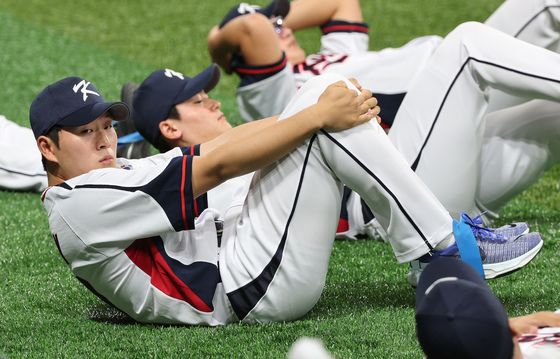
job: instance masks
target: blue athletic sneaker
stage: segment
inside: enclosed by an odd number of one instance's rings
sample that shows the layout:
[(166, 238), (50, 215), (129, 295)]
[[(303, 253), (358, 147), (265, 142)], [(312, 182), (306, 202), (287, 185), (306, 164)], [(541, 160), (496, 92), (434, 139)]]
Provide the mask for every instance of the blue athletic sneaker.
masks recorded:
[[(521, 268), (527, 264), (535, 257), (542, 247), (543, 243), (539, 233), (533, 232), (507, 238), (497, 238), (494, 232), (494, 236), (478, 235), (478, 232), (473, 231), (479, 250), (485, 277), (487, 279), (494, 278), (508, 274)], [(459, 250), (456, 243), (445, 249), (429, 253), (410, 263), (410, 268), (407, 278), (410, 285), (416, 287), (421, 273), (430, 262), (442, 256), (460, 258)]]
[(516, 222), (496, 228), (490, 228), (484, 227), (483, 218), (484, 212), (473, 218), (464, 212), (460, 214), (463, 222), (470, 226), (476, 238), (485, 238), (489, 240), (496, 238), (497, 239), (508, 239), (517, 237), (521, 235), (529, 233), (529, 228), (527, 223), (523, 222)]

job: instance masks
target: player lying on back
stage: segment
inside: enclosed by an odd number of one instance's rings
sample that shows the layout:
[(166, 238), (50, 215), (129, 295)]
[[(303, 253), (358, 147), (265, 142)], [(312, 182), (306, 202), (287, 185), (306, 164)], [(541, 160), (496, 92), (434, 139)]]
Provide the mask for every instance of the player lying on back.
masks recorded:
[[(308, 78), (323, 72), (336, 72), (355, 77), (366, 87), (375, 93), (383, 108), (382, 118), (386, 129), (391, 125), (389, 137), (408, 162), (454, 217), (463, 210), (473, 215), (485, 210), (495, 214), (512, 198), (535, 182), (542, 173), (560, 160), (560, 121), (556, 115), (560, 110), (560, 89), (557, 85), (560, 78), (558, 55), (505, 35), (481, 24), (469, 23), (460, 25), (442, 41), (433, 37), (417, 40), (401, 48), (374, 52), (367, 52), (368, 39), (357, 1), (329, 1), (319, 6), (312, 0), (295, 0), (282, 26), (259, 13), (242, 14), (234, 8), (226, 17), (226, 21), (211, 30), (208, 40), (210, 53), (223, 67), (239, 74), (238, 103), (246, 119), (273, 114), (287, 102), (299, 85)], [(489, 25), (510, 31), (514, 28), (507, 23), (537, 12), (515, 35), (543, 46), (552, 46), (559, 35), (551, 20), (558, 15), (554, 6), (539, 5), (541, 1), (509, 0), (488, 21)], [(289, 27), (297, 29), (322, 23), (323, 34), (321, 54), (304, 57)], [(512, 96), (517, 99), (517, 106), (502, 108), (506, 103), (512, 104)], [(314, 11), (298, 12), (304, 7), (318, 9)], [(463, 189), (459, 195), (456, 191), (457, 184)], [(267, 47), (254, 47), (259, 43), (266, 43)], [(491, 108), (499, 111), (487, 112), (489, 101)], [(523, 17), (512, 16), (523, 12)]]
[[(196, 146), (177, 148), (163, 154), (139, 160), (115, 160), (116, 135), (111, 121), (126, 119), (129, 110), (121, 103), (106, 103), (92, 85), (77, 94), (72, 89), (81, 78), (67, 78), (51, 85), (37, 96), (30, 108), (30, 120), (39, 149), (46, 160), (50, 187), (42, 194), (54, 240), (74, 274), (91, 290), (139, 322), (219, 325), (235, 321), (262, 322), (294, 320), (308, 312), (318, 300), (323, 289), (340, 207), (343, 182), (359, 193), (385, 227), (397, 260), (403, 264), (423, 257), (458, 256), (458, 247), (470, 242), (472, 254), (488, 248), (482, 241), (476, 242), (461, 225), (455, 225), (460, 243), (456, 244), (450, 215), (413, 172), (388, 140), (382, 128), (373, 120), (380, 110), (370, 92), (356, 89), (340, 76), (330, 75), (308, 81), (280, 117), (262, 128), (239, 126), (212, 140)], [(206, 192), (227, 179), (256, 170), (244, 204), (226, 215), (220, 247), (214, 220), (216, 213), (206, 206)], [(526, 263), (532, 259), (543, 243), (535, 232), (514, 240), (491, 243), (490, 257), (500, 252), (501, 261), (498, 266)], [(192, 86), (184, 86), (177, 95), (185, 100), (197, 95)], [(207, 85), (213, 81), (209, 73), (199, 80)], [(205, 101), (197, 101), (191, 105), (202, 107)]]
[[(176, 71), (168, 69), (153, 72), (141, 85), (129, 83), (123, 86), (123, 100), (132, 106), (134, 97), (134, 111), (133, 126), (138, 129), (142, 136), (162, 153), (178, 146), (192, 146), (212, 139), (232, 129), (231, 125), (223, 112), (219, 101), (208, 96), (208, 94), (216, 84), (220, 76), (220, 71), (214, 63), (192, 79)], [(349, 199), (350, 190), (345, 186), (342, 208), (336, 237), (341, 239), (372, 238), (382, 239), (379, 233), (386, 237), (377, 221), (372, 220), (373, 215), (365, 203), (357, 196), (360, 206), (354, 206), (354, 198)], [(210, 191), (208, 195), (209, 207), (216, 208), (221, 213), (225, 213), (229, 207), (242, 204), (249, 187), (251, 175), (245, 175), (227, 181)], [(197, 90), (201, 92), (185, 103), (194, 103), (198, 100), (205, 105), (191, 113), (184, 110), (184, 104), (175, 103), (175, 94), (172, 89), (184, 86), (191, 81), (198, 82), (197, 78), (210, 74), (217, 80), (206, 86), (198, 85)], [(246, 134), (250, 128), (258, 129), (273, 122), (273, 120), (255, 122), (252, 126), (245, 126)], [(359, 207), (359, 211), (349, 209)]]

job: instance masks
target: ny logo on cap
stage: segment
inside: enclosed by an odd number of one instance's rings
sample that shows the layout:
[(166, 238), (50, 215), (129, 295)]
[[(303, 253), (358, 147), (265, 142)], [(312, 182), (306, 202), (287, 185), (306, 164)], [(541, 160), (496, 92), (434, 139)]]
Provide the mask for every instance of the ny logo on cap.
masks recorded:
[(92, 82), (87, 82), (84, 80), (81, 81), (73, 86), (73, 90), (76, 94), (80, 90), (83, 95), (83, 101), (85, 102), (87, 99), (89, 94), (93, 95), (100, 96), (99, 94), (91, 90), (86, 89), (90, 84)]
[(184, 76), (182, 73), (174, 71), (174, 70), (169, 69), (165, 69), (165, 73), (164, 71), (165, 76), (171, 78), (175, 76), (176, 77), (182, 80), (184, 80)]
[(239, 13), (240, 14), (245, 14), (249, 13), (251, 14), (255, 13), (257, 9), (260, 9), (260, 6), (256, 5), (252, 5), (247, 3), (240, 3), (237, 10)]

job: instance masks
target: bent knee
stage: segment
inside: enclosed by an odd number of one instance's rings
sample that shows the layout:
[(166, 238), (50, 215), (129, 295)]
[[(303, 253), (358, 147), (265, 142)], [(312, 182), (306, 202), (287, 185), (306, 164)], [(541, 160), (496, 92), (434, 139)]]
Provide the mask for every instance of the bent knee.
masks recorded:
[(469, 21), (459, 25), (453, 30), (449, 33), (448, 37), (457, 36), (462, 38), (467, 37), (474, 36), (478, 37), (487, 32), (492, 31), (490, 27), (479, 22), (473, 21)]
[(302, 90), (313, 88), (320, 88), (324, 90), (330, 85), (339, 81), (345, 82), (349, 87), (353, 87), (353, 85), (348, 78), (337, 73), (325, 73), (314, 77), (305, 82), (301, 89)]

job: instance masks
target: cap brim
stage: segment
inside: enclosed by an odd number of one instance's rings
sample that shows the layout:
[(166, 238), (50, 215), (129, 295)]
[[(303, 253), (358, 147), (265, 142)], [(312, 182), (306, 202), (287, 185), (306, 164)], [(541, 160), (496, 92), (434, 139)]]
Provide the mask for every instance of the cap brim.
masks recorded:
[(173, 102), (175, 104), (183, 102), (189, 99), (195, 95), (199, 92), (203, 90), (207, 93), (211, 91), (216, 85), (219, 81), (220, 77), (220, 70), (216, 64), (211, 64), (211, 65), (187, 82), (186, 86), (178, 93)]
[(90, 106), (84, 107), (70, 114), (60, 121), (59, 120), (58, 125), (67, 126), (81, 126), (90, 123), (105, 113), (109, 113), (110, 117), (114, 120), (119, 121), (125, 120), (129, 118), (130, 112), (128, 106), (122, 102), (101, 102), (99, 103), (95, 103)]
[(487, 287), (486, 282), (482, 278), (472, 267), (458, 259), (454, 258), (438, 258), (428, 265), (421, 275), (416, 290), (416, 305), (422, 302), (428, 289), (435, 282), (444, 278), (456, 278), (472, 282), (477, 285)]

